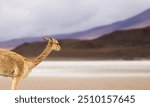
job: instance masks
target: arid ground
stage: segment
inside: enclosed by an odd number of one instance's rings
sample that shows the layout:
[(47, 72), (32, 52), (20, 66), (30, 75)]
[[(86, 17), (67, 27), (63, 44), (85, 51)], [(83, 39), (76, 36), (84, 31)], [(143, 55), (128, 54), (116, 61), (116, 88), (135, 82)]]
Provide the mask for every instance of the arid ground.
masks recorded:
[[(134, 90), (143, 89), (147, 90), (150, 89), (150, 61), (55, 61), (49, 62), (51, 61), (46, 61), (42, 63), (37, 67), (38, 68), (33, 69), (32, 73), (26, 78), (21, 80), (20, 85), (20, 89), (25, 90), (66, 90), (73, 89), (82, 90), (80, 89), (86, 90), (90, 89), (94, 90), (105, 89), (109, 90), (112, 89), (128, 89)], [(1, 77), (0, 78), (0, 89), (8, 90), (11, 86), (11, 78)]]

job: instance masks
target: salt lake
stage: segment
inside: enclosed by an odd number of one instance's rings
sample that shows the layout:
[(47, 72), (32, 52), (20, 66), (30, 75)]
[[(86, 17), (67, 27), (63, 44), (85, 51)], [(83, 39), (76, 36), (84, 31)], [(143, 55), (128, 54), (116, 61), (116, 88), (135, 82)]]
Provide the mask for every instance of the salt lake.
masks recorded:
[(36, 76), (57, 77), (82, 77), (80, 78), (89, 77), (120, 77), (124, 76), (129, 77), (144, 77), (150, 77), (150, 61), (142, 60), (144, 61), (45, 61), (32, 70), (32, 73), (30, 73), (30, 76)]

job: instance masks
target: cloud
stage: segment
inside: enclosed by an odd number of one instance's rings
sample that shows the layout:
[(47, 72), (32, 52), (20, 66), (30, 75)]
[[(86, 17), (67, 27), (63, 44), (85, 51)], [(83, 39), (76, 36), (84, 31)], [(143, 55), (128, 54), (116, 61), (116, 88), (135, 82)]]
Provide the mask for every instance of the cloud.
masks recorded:
[(103, 25), (115, 22), (116, 21), (122, 20), (135, 15), (149, 8), (150, 8), (150, 0), (116, 0), (111, 1), (109, 0), (10, 0), (0, 0), (0, 40), (7, 40), (16, 38), (20, 38), (30, 36), (37, 36), (55, 34), (62, 33), (66, 33), (84, 30), (87, 29), (97, 26)]

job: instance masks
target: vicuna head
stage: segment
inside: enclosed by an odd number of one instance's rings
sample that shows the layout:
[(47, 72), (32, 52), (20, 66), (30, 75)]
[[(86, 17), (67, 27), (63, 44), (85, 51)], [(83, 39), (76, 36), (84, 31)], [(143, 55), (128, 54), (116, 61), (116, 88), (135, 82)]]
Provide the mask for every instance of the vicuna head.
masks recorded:
[(61, 48), (58, 41), (56, 39), (52, 38), (43, 38), (45, 41), (51, 43), (52, 47), (53, 50), (56, 51), (60, 51), (61, 49)]

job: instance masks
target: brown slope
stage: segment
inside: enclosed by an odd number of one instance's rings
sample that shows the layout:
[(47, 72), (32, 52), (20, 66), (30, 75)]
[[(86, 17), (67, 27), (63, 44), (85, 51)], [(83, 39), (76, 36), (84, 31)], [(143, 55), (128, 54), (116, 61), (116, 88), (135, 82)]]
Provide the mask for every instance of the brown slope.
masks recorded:
[[(91, 59), (137, 59), (150, 58), (150, 27), (148, 28), (138, 29), (134, 30), (118, 31), (101, 37), (97, 39), (89, 41), (71, 40), (60, 40), (60, 43), (62, 47), (62, 51), (60, 52), (53, 52), (50, 56), (50, 57), (55, 58), (68, 58)], [(44, 48), (46, 45), (45, 43), (41, 42), (35, 42), (33, 43), (28, 43), (21, 45), (15, 49), (13, 50), (16, 52), (21, 54), (25, 56), (31, 57), (36, 56), (41, 53)]]
[(129, 47), (127, 46), (132, 47), (137, 46), (150, 45), (150, 27), (146, 27), (148, 28), (137, 29), (131, 30), (121, 31), (117, 31), (107, 35), (105, 35), (99, 38), (92, 41), (93, 44), (94, 42), (94, 46), (99, 47)]

